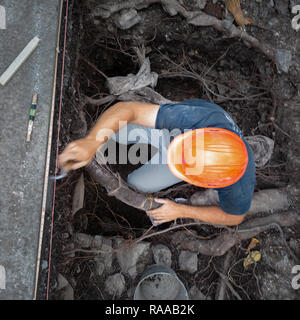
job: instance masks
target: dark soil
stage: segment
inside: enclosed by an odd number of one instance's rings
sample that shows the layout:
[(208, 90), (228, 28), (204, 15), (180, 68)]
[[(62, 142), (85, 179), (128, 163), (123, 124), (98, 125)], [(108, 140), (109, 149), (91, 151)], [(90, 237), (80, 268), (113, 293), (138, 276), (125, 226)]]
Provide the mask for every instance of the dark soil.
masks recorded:
[[(239, 39), (222, 38), (222, 34), (210, 27), (202, 28), (191, 26), (180, 16), (171, 17), (158, 5), (153, 5), (142, 12), (153, 18), (150, 24), (146, 18), (144, 24), (140, 24), (128, 30), (119, 30), (112, 22), (93, 17), (93, 1), (75, 1), (70, 8), (70, 20), (68, 30), (67, 57), (66, 64), (60, 132), (60, 153), (69, 142), (84, 136), (83, 124), (80, 113), (85, 95), (96, 99), (109, 95), (102, 72), (109, 77), (136, 73), (140, 68), (134, 47), (145, 47), (151, 62), (151, 69), (159, 74), (159, 80), (155, 90), (168, 99), (175, 101), (196, 98), (214, 101), (230, 113), (243, 132), (245, 136), (262, 134), (276, 140), (274, 153), (271, 160), (264, 169), (257, 170), (257, 181), (256, 190), (288, 186), (290, 174), (286, 165), (286, 145), (289, 140), (287, 135), (270, 124), (270, 117), (275, 117), (280, 125), (283, 115), (281, 101), (274, 104), (274, 95), (271, 89), (276, 79), (277, 70), (275, 65), (256, 49), (246, 47)], [(75, 281), (75, 299), (108, 299), (98, 287), (103, 280), (93, 276), (93, 262), (88, 255), (81, 253), (72, 258), (65, 258), (63, 254), (68, 245), (72, 232), (81, 232), (93, 235), (101, 234), (108, 237), (121, 236), (128, 239), (139, 237), (152, 225), (144, 212), (125, 205), (113, 197), (109, 197), (101, 186), (95, 183), (82, 169), (57, 182), (53, 231), (52, 266), (50, 276), (50, 299), (56, 299), (56, 276), (58, 272)], [(196, 283), (205, 295), (213, 297), (219, 280), (216, 270), (221, 271), (224, 257), (216, 258), (202, 256), (199, 260), (198, 272), (192, 276), (178, 269), (176, 263), (172, 266), (188, 288)], [(260, 295), (255, 274), (264, 272), (267, 267), (260, 263), (245, 272), (242, 263), (236, 263), (230, 272), (236, 284), (236, 289), (243, 299), (259, 299)], [(264, 25), (276, 14), (281, 18), (285, 29), (289, 17), (268, 8), (258, 9), (261, 4), (252, 4), (242, 1), (243, 7), (254, 19), (256, 24)], [(80, 210), (72, 217), (72, 198), (74, 187), (82, 171), (85, 177), (85, 195), (84, 208)], [(83, 110), (87, 128), (91, 128), (101, 113), (109, 104), (99, 107), (85, 103)], [(250, 26), (249, 33), (272, 44), (276, 44), (271, 31), (267, 31), (256, 26)], [(198, 80), (177, 75), (182, 72), (182, 68), (201, 75), (205, 81), (209, 81), (209, 88), (220, 96), (215, 96)], [(196, 189), (183, 184), (181, 189), (169, 192), (168, 197), (189, 197)], [(121, 173), (124, 178), (137, 167), (126, 165), (111, 165), (112, 169)], [(207, 237), (220, 231), (212, 227), (205, 226), (200, 230), (190, 229), (203, 237)], [(248, 241), (234, 249), (235, 261), (242, 261)], [(205, 10), (220, 15), (224, 11), (221, 1), (214, 7), (208, 6)], [(165, 234), (150, 240), (154, 243), (169, 243), (169, 235)], [(292, 228), (286, 231), (293, 235), (300, 231)], [(178, 254), (175, 248), (170, 248), (174, 256)], [(157, 229), (165, 229), (169, 223)], [(286, 41), (291, 41), (287, 34)], [(230, 295), (226, 298), (234, 298)]]

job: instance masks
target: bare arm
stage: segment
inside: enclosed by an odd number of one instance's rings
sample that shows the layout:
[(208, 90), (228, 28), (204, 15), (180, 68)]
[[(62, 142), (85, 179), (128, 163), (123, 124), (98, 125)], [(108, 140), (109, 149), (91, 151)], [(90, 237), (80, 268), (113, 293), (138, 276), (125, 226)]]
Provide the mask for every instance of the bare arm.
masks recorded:
[(220, 207), (216, 206), (193, 206), (181, 204), (176, 203), (170, 200), (164, 199), (155, 199), (156, 202), (163, 203), (164, 205), (157, 209), (147, 211), (147, 214), (151, 216), (158, 223), (162, 223), (174, 220), (178, 218), (189, 218), (194, 219), (211, 224), (220, 225), (225, 225), (229, 226), (236, 225), (240, 224), (243, 220), (245, 215), (235, 215), (229, 214), (223, 211)]
[(70, 143), (59, 157), (59, 166), (65, 170), (74, 170), (86, 165), (91, 161), (96, 152), (109, 138), (114, 132), (116, 132), (129, 123), (139, 124), (143, 126), (154, 127), (159, 106), (154, 104), (148, 104), (136, 102), (119, 102), (111, 107), (103, 113), (88, 135), (84, 138)]

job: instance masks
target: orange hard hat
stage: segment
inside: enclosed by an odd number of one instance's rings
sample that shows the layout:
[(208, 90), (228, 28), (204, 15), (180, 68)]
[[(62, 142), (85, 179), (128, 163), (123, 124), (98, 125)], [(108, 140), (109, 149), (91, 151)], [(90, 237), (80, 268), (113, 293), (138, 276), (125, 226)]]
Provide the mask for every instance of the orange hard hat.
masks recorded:
[(242, 139), (236, 134), (228, 130), (220, 128), (201, 128), (186, 132), (175, 137), (170, 144), (168, 150), (168, 165), (172, 173), (180, 179), (194, 185), (206, 188), (222, 188), (233, 184), (239, 180), (243, 175), (246, 169), (248, 162), (248, 155), (246, 146)]

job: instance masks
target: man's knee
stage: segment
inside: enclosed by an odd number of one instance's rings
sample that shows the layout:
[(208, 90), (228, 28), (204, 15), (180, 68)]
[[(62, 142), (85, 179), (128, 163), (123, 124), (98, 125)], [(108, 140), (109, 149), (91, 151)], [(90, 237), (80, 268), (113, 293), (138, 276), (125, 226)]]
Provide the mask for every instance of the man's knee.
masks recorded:
[(151, 193), (160, 191), (161, 189), (156, 185), (149, 184), (149, 180), (145, 181), (145, 177), (144, 179), (141, 175), (138, 175), (133, 172), (134, 173), (129, 174), (127, 178), (127, 181), (128, 185), (139, 191), (146, 193)]

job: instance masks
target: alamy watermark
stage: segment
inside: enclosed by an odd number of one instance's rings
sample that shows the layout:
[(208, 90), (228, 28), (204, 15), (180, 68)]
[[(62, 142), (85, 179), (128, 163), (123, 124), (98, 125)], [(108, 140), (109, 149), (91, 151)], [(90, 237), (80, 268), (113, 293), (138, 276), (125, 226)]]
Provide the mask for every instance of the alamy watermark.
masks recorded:
[(292, 269), (292, 274), (296, 274), (297, 275), (293, 277), (292, 280), (291, 284), (293, 289), (297, 290), (300, 289), (300, 265), (295, 265)]
[(0, 5), (0, 29), (6, 29), (6, 11), (4, 7)]
[(296, 5), (292, 7), (292, 14), (296, 14), (295, 18), (294, 16), (291, 22), (292, 28), (297, 31), (299, 31), (300, 29), (300, 4), (298, 5)]
[[(169, 162), (180, 165), (184, 165), (186, 174), (200, 174), (204, 166), (204, 134), (201, 134), (203, 129), (198, 129), (197, 133), (192, 130), (182, 130), (175, 128), (170, 131), (166, 129), (161, 130), (129, 124), (125, 121), (119, 121), (119, 130), (116, 134), (112, 129), (103, 129), (99, 130), (96, 139), (99, 141), (108, 141), (102, 147), (96, 160), (102, 164), (146, 164), (149, 160), (151, 164), (168, 164)], [(185, 139), (173, 141), (176, 151), (168, 155), (168, 148), (171, 140), (183, 133), (187, 134)], [(122, 152), (121, 145), (131, 145), (127, 152)], [(148, 145), (152, 145), (156, 149), (155, 153), (151, 151), (150, 156)], [(119, 144), (119, 152), (117, 152), (117, 141)], [(117, 160), (117, 153), (119, 158)]]

